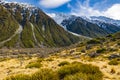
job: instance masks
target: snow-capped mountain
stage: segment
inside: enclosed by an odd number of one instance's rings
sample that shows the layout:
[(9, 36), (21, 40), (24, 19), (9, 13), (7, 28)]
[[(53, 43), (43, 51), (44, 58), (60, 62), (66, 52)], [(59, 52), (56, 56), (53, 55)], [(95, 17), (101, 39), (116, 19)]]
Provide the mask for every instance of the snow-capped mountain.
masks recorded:
[(44, 13), (41, 9), (28, 4), (19, 3), (13, 2), (5, 2), (2, 0), (0, 3), (0, 47), (23, 47), (28, 48), (48, 46), (51, 47), (56, 46), (67, 46), (80, 41), (83, 40), (79, 37), (75, 36), (72, 34), (66, 31), (57, 24), (54, 20)]
[(48, 16), (49, 16), (55, 20), (56, 23), (57, 21), (57, 25), (58, 24), (64, 28), (66, 31), (66, 27), (64, 23), (61, 23), (65, 20), (70, 20), (71, 22), (75, 20), (77, 17), (77, 16), (67, 14), (61, 13), (57, 13), (59, 14), (54, 14), (54, 16), (51, 16), (49, 13)]
[(52, 15), (50, 14), (47, 15), (49, 16), (55, 20), (57, 24), (58, 24), (64, 28), (66, 31), (66, 27), (61, 24), (63, 20), (68, 19), (72, 16), (62, 13), (58, 14), (54, 14), (54, 16), (50, 16)]
[(112, 24), (118, 26), (120, 26), (120, 20), (116, 20), (106, 17), (102, 16), (96, 17), (97, 16), (93, 16), (89, 18), (93, 21), (100, 21), (106, 23)]
[(102, 16), (97, 17), (93, 16), (91, 17), (89, 18), (91, 19), (85, 19), (88, 21), (92, 23), (96, 24), (100, 27), (101, 27), (107, 31), (109, 33), (116, 33), (114, 32), (120, 31), (120, 20), (116, 20)]
[[(0, 3), (0, 5), (2, 5), (6, 7), (7, 8), (9, 8), (13, 10), (13, 11), (17, 10), (18, 7), (23, 8), (25, 8), (22, 10), (28, 10), (32, 12), (36, 10), (37, 9), (39, 9), (33, 5), (26, 3), (22, 3), (14, 2), (10, 2), (3, 0), (1, 0)], [(12, 7), (11, 8), (11, 6), (12, 6)]]
[[(118, 31), (120, 31), (120, 27), (119, 24), (120, 26), (120, 21), (118, 20), (116, 20), (109, 18), (101, 16), (99, 17), (91, 16), (93, 17), (88, 18), (84, 16), (77, 16), (65, 14), (61, 13), (63, 14), (56, 14), (54, 15), (56, 16), (52, 17), (58, 24), (63, 26), (64, 29), (69, 31), (75, 33), (82, 35), (83, 35), (83, 34), (84, 30), (78, 29), (78, 27), (80, 28), (84, 28), (84, 29), (89, 31), (85, 31), (90, 33), (87, 34), (85, 33), (84, 36), (90, 36), (88, 37), (94, 36), (92, 35), (97, 36), (98, 33), (99, 31), (100, 33), (98, 36), (100, 35), (102, 35), (100, 34), (105, 35), (101, 33), (102, 32), (106, 34), (106, 35), (109, 34), (114, 33)], [(91, 30), (92, 31), (94, 32), (94, 33), (89, 32), (91, 31), (90, 30), (90, 28), (94, 30)], [(96, 28), (98, 32), (95, 31), (95, 32), (94, 31), (95, 29), (93, 28)], [(92, 36), (88, 35), (88, 34), (90, 34), (91, 33), (91, 35)], [(95, 33), (96, 33), (97, 34), (93, 34)], [(76, 31), (75, 29), (76, 27)], [(77, 24), (74, 24), (75, 23)]]

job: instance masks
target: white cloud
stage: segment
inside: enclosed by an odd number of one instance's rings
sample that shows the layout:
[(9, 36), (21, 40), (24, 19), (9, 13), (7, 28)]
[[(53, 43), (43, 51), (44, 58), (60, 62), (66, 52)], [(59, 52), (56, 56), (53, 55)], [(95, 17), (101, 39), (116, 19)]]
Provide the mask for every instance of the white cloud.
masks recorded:
[(92, 16), (96, 16), (94, 15), (98, 16), (103, 15), (97, 10), (92, 9), (94, 8), (89, 7), (89, 8), (84, 6), (80, 6), (80, 7), (72, 10), (71, 13), (72, 15), (83, 16), (88, 16), (86, 17)]
[(102, 14), (97, 10), (96, 10), (89, 6), (89, 0), (87, 0), (83, 3), (79, 3), (81, 2), (79, 0), (76, 5), (78, 6), (74, 7), (71, 7), (71, 13), (72, 15), (83, 16), (88, 16), (86, 17), (92, 16), (96, 16), (94, 15), (100, 16)]
[(73, 6), (69, 4), (69, 5), (71, 9), (71, 13), (72, 15), (83, 16), (89, 17), (90, 16), (103, 16), (110, 17), (111, 18), (120, 20), (120, 4), (115, 4), (103, 11), (98, 10), (97, 8), (91, 7), (89, 5), (89, 0), (87, 0), (83, 3), (79, 3), (81, 2), (79, 0), (76, 5), (78, 6), (74, 7)]
[(109, 8), (104, 12), (102, 13), (106, 16), (114, 19), (119, 19), (120, 21), (120, 4), (114, 4), (113, 6)]
[(64, 4), (69, 2), (70, 1), (72, 0), (40, 0), (40, 5), (46, 8), (56, 8)]
[(54, 13), (45, 13), (52, 18), (56, 17), (56, 14)]

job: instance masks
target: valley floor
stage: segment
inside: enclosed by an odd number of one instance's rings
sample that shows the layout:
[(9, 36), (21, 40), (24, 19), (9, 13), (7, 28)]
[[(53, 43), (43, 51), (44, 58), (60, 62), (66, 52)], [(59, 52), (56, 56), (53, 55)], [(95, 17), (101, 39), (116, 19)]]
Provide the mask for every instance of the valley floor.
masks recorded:
[(67, 61), (71, 63), (77, 61), (75, 62), (80, 62), (86, 64), (91, 64), (96, 66), (100, 68), (101, 71), (104, 75), (103, 80), (120, 80), (120, 64), (118, 65), (110, 65), (108, 64), (109, 60), (101, 57), (94, 58), (84, 57), (83, 54), (79, 55), (75, 55), (79, 53), (79, 52), (76, 51), (76, 48), (68, 50), (67, 50), (66, 50), (59, 52), (58, 52), (55, 54), (48, 56), (50, 57), (42, 58), (38, 58), (37, 55), (32, 54), (34, 55), (28, 57), (28, 56), (21, 57), (19, 56), (16, 58), (7, 58), (2, 60), (1, 58), (0, 61), (0, 80), (2, 80), (9, 76), (19, 74), (30, 74), (34, 73), (40, 69), (38, 68), (26, 68), (27, 65), (31, 62), (35, 62), (39, 59), (42, 65), (43, 66), (39, 68), (48, 68), (54, 70), (56, 70), (60, 68), (60, 66), (58, 66), (60, 62)]

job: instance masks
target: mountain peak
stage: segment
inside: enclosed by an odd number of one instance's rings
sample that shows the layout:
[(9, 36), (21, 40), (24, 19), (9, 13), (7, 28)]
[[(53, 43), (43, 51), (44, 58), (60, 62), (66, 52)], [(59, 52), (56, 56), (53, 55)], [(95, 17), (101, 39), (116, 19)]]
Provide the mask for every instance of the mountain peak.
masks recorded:
[(3, 0), (0, 0), (0, 4), (3, 5), (18, 6), (19, 6), (23, 8), (26, 8), (30, 9), (37, 8), (35, 6), (27, 3), (23, 3), (15, 2), (11, 2)]
[[(48, 16), (40, 9), (32, 6), (28, 4), (14, 3), (5, 2), (1, 2), (0, 7), (0, 21), (2, 21), (2, 23), (0, 23), (0, 33), (1, 31), (0, 37), (1, 35), (0, 42), (0, 47), (4, 46), (9, 47), (15, 47), (16, 49), (16, 46), (28, 48), (36, 47), (47, 46), (45, 47), (51, 46), (49, 47), (58, 46), (66, 46), (70, 45), (79, 41), (80, 39), (79, 37), (75, 36), (70, 33), (66, 31), (57, 24), (56, 23), (53, 19)], [(1, 28), (4, 26), (4, 29)], [(3, 8), (4, 7), (6, 8)]]
[(120, 26), (120, 20), (114, 20), (114, 19), (103, 16), (97, 16), (99, 17), (93, 16), (91, 17), (90, 18), (90, 19), (96, 21), (94, 20), (100, 21), (106, 23), (112, 24), (115, 25)]

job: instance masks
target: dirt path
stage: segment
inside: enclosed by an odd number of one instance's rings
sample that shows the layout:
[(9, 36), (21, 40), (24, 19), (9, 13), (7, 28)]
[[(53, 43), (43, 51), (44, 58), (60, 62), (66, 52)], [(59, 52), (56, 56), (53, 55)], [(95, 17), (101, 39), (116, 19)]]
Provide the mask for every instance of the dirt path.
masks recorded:
[(16, 36), (16, 35), (21, 33), (23, 29), (21, 25), (19, 25), (19, 27), (12, 36), (5, 40), (1, 42), (0, 41), (0, 45), (1, 45), (9, 41)]

